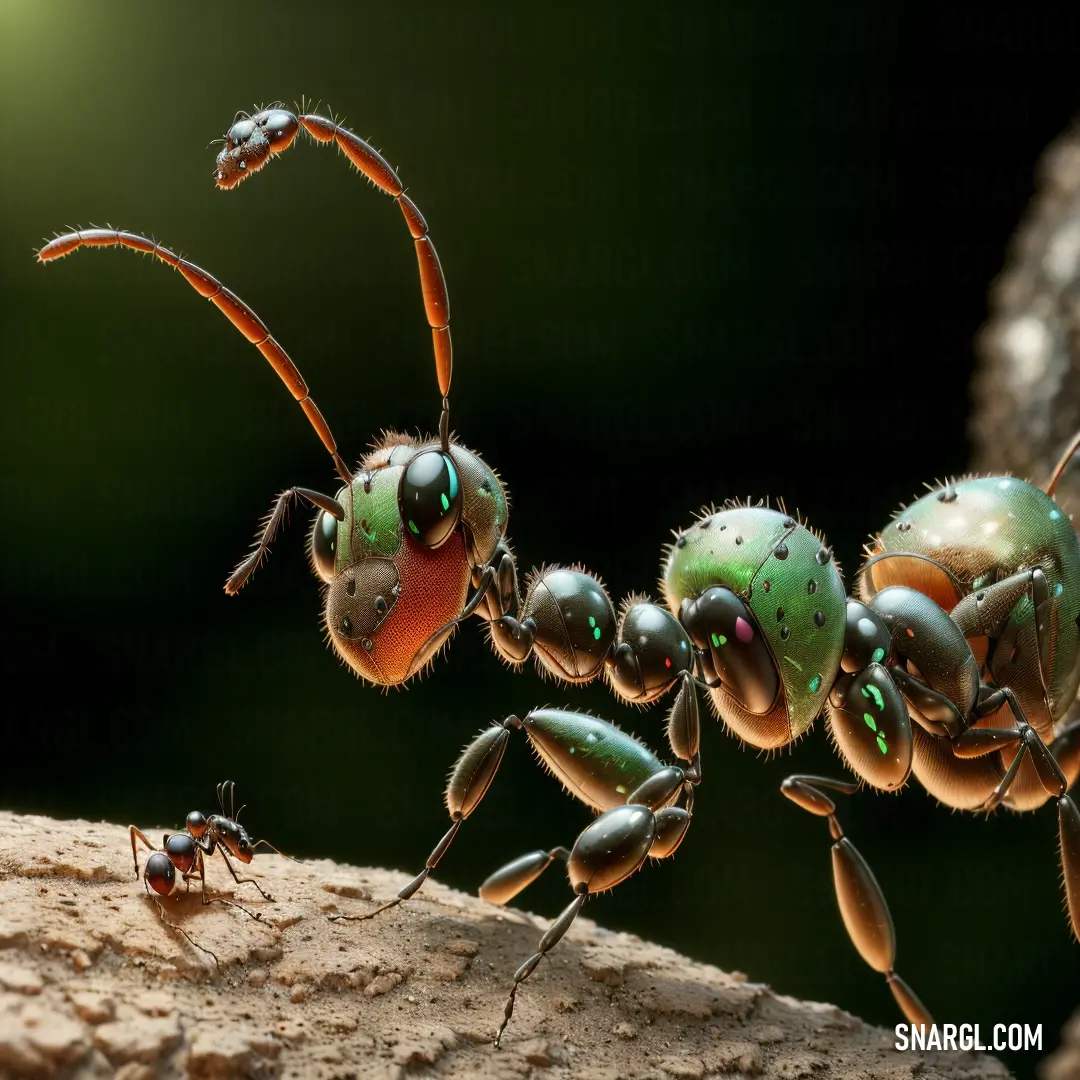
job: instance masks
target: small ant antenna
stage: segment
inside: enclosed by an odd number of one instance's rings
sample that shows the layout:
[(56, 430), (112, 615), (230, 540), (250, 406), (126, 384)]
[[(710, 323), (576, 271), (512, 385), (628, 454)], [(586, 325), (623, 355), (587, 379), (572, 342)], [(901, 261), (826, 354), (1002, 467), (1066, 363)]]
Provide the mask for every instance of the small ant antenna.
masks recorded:
[(252, 851), (261, 845), (264, 845), (275, 853), (284, 858), (297, 864), (301, 861), (286, 854), (265, 839), (261, 839), (252, 844)]
[(244, 808), (246, 808), (246, 804), (243, 804), (239, 810), (233, 816), (234, 822), (239, 823), (239, 818), (242, 813)]

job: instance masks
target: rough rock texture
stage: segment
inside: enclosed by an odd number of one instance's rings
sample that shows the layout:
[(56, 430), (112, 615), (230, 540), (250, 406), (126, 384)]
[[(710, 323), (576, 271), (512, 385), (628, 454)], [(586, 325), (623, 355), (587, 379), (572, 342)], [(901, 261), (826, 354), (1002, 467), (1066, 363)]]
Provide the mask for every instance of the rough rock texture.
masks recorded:
[(1009, 1075), (996, 1060), (971, 1054), (902, 1054), (892, 1050), (892, 1036), (832, 1006), (800, 1002), (628, 935), (610, 933), (582, 918), (524, 988), (502, 1051), (490, 1046), (514, 969), (532, 951), (546, 922), (429, 883), (417, 898), (372, 922), (332, 924), (327, 914), (361, 913), (393, 895), (407, 878), (396, 873), (260, 855), (251, 866), (274, 901), (263, 901), (252, 885), (235, 885), (217, 856), (208, 867), (209, 887), (260, 916), (256, 920), (234, 906), (202, 904), (198, 886), (158, 907), (134, 876), (127, 831), (118, 825), (0, 814), (0, 1077), (200, 1077), (463, 1077), (696, 1078), (712, 1076), (877, 1080), (990, 1079)]
[[(1037, 192), (1012, 240), (1006, 267), (990, 291), (991, 317), (977, 342), (981, 360), (973, 387), (975, 406), (970, 428), (975, 444), (974, 467), (981, 471), (1006, 469), (1038, 483), (1044, 482), (1074, 433), (1080, 429), (1080, 127), (1073, 127), (1049, 146), (1037, 168)], [(1058, 491), (1068, 510), (1080, 513), (1080, 470), (1075, 461)]]

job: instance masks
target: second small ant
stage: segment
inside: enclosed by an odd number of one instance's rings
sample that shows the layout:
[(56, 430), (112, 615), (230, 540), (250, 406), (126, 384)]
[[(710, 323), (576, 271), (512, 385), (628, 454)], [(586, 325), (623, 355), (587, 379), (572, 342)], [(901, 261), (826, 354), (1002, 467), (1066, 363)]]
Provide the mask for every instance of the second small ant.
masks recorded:
[[(198, 810), (188, 813), (184, 831), (163, 836), (162, 848), (155, 848), (143, 832), (133, 825), (129, 827), (136, 877), (139, 877), (137, 840), (151, 851), (143, 873), (143, 882), (149, 894), (151, 890), (161, 896), (173, 895), (182, 879), (188, 888), (192, 877), (198, 877), (202, 885), (202, 902), (208, 904), (219, 898), (211, 898), (206, 895), (205, 858), (219, 852), (237, 884), (252, 883), (266, 901), (272, 901), (273, 897), (263, 889), (255, 878), (240, 878), (229, 855), (246, 864), (250, 863), (258, 846), (264, 844), (273, 851), (278, 850), (264, 840), (254, 842), (238, 820), (243, 808), (235, 810), (235, 782), (227, 781), (217, 785), (217, 795), (221, 813), (207, 816)], [(230, 807), (226, 813), (226, 796)]]

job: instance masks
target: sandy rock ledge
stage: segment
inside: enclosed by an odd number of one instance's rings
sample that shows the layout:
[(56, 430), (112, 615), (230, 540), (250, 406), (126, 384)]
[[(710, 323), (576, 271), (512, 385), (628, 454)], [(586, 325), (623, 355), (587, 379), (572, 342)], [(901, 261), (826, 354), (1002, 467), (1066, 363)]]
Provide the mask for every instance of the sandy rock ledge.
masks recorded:
[(0, 1077), (7, 1078), (335, 1077), (394, 1078), (403, 1076), (691, 1080), (713, 1076), (875, 1080), (992, 1080), (1009, 1075), (994, 1059), (972, 1054), (899, 1054), (889, 1035), (830, 1005), (800, 1002), (631, 936), (611, 933), (583, 919), (529, 981), (501, 1052), (490, 1046), (514, 969), (534, 947), (545, 921), (429, 883), (419, 897), (375, 922), (332, 924), (326, 915), (362, 912), (393, 895), (407, 877), (392, 872), (260, 855), (252, 865), (273, 901), (263, 901), (251, 885), (236, 886), (217, 857), (207, 869), (210, 887), (261, 916), (257, 921), (231, 906), (202, 904), (197, 890), (164, 903), (168, 920), (217, 957), (217, 963), (166, 923), (134, 874), (125, 826), (0, 813)]

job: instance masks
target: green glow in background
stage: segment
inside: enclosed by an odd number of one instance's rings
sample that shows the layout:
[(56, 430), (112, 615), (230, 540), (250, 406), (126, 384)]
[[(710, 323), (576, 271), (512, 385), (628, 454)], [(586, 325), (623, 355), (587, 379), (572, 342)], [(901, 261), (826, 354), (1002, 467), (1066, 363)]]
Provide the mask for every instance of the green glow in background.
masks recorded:
[[(300, 366), (349, 460), (384, 427), (432, 429), (439, 406), (412, 245), (397, 209), (328, 151), (305, 142), (234, 193), (213, 190), (211, 140), (252, 102), (318, 97), (387, 154), (430, 224), (449, 281), (455, 349), (454, 429), (500, 471), (513, 497), (509, 531), (522, 565), (580, 561), (601, 574), (615, 597), (655, 588), (662, 544), (703, 503), (738, 495), (782, 495), (827, 533), (851, 579), (863, 538), (924, 481), (965, 467), (971, 342), (1042, 145), (1068, 121), (1074, 92), (1059, 58), (1077, 38), (1073, 19), (1012, 27), (953, 10), (922, 26), (909, 17), (804, 7), (434, 5), (352, 6), (88, 4), (0, 0), (0, 259), (3, 679), (22, 703), (4, 708), (4, 807), (177, 826), (190, 808), (209, 810), (216, 781), (236, 779), (253, 829), (287, 851), (416, 870), (446, 826), (440, 788), (460, 745), (489, 720), (544, 704), (594, 709), (662, 749), (662, 709), (632, 714), (598, 686), (580, 693), (503, 669), (471, 624), (426, 681), (390, 695), (359, 686), (325, 650), (298, 520), (238, 600), (220, 590), (276, 492), (291, 484), (329, 488), (333, 472), (314, 434), (260, 356), (167, 267), (119, 250), (87, 251), (43, 268), (30, 252), (55, 229), (107, 222), (152, 235), (207, 269), (251, 304)], [(890, 1027), (896, 1012), (883, 980), (864, 966), (844, 934), (833, 898), (827, 830), (779, 796), (787, 773), (840, 771), (818, 723), (791, 754), (769, 760), (742, 751), (709, 720), (695, 823), (680, 853), (591, 906), (588, 914), (800, 996), (832, 1001)], [(884, 884), (898, 929), (898, 967), (941, 1021), (1043, 1023), (1048, 1050), (1076, 1000), (1078, 956), (1060, 911), (1054, 811), (983, 821), (942, 811), (914, 787), (900, 799), (860, 796), (841, 806), (845, 827)], [(441, 879), (467, 890), (512, 855), (571, 841), (589, 818), (513, 745), (496, 784), (440, 869)], [(567, 889), (554, 873), (522, 898), (533, 911), (558, 912)]]

